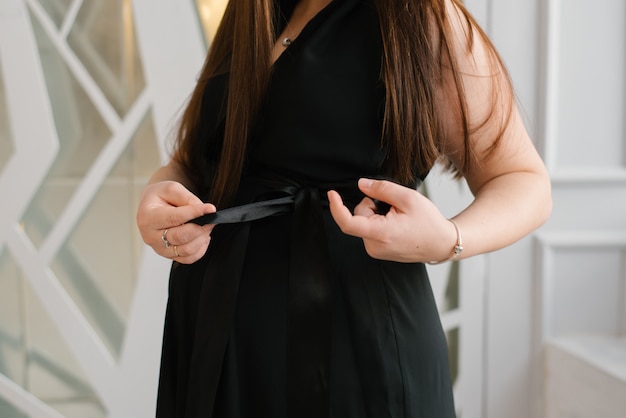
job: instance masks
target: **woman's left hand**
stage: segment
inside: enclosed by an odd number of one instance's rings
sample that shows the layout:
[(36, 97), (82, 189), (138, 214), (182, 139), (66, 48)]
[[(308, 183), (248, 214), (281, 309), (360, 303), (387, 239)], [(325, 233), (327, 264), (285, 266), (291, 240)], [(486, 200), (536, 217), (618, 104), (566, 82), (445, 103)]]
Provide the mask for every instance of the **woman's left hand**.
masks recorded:
[[(456, 231), (454, 225), (445, 218), (431, 201), (416, 190), (388, 181), (365, 179), (359, 179), (359, 188), (367, 196), (356, 207), (353, 215), (344, 204), (339, 194), (334, 191), (327, 192), (333, 218), (344, 233), (363, 239), (367, 253), (372, 257), (379, 259), (402, 262), (427, 262), (443, 260), (450, 256), (456, 242)], [(390, 211), (384, 215), (378, 213), (373, 198), (391, 205)]]

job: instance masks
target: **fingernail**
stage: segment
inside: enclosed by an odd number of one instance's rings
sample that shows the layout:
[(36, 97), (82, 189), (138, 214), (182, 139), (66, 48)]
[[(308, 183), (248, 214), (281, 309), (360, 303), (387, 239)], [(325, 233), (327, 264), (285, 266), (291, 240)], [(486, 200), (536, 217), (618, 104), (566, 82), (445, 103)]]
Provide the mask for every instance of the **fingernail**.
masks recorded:
[(361, 188), (365, 188), (367, 189), (371, 188), (373, 184), (373, 180), (365, 178), (361, 178), (360, 180), (359, 178), (359, 185)]

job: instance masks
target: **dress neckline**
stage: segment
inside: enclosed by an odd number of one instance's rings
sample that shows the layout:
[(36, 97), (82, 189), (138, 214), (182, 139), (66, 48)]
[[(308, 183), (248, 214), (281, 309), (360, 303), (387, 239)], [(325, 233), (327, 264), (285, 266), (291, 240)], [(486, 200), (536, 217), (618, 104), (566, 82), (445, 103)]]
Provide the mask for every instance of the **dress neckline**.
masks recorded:
[[(275, 68), (282, 60), (285, 55), (291, 56), (301, 48), (301, 44), (306, 41), (306, 39), (323, 21), (334, 9), (338, 5), (343, 2), (340, 0), (331, 0), (328, 4), (318, 11), (303, 27), (298, 36), (293, 39), (288, 46), (284, 48), (284, 49), (272, 63), (272, 68)], [(287, 21), (281, 30), (282, 31), (287, 24), (294, 10), (292, 9), (287, 19)]]

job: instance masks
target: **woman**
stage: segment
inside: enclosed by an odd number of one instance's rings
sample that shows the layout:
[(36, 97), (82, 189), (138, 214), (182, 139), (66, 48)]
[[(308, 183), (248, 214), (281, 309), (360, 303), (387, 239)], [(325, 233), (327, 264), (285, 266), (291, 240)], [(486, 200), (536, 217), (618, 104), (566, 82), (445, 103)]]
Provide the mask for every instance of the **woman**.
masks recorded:
[[(172, 160), (156, 172), (142, 194), (137, 220), (144, 240), (160, 255), (173, 259), (163, 350), (157, 415), (163, 417), (442, 417), (455, 417), (445, 340), (423, 263), (441, 262), (496, 250), (514, 242), (542, 224), (550, 212), (550, 181), (518, 115), (507, 73), (491, 44), (457, 0), (231, 0), (183, 118)], [(476, 200), (450, 221), (415, 188), (438, 159), (467, 180)]]

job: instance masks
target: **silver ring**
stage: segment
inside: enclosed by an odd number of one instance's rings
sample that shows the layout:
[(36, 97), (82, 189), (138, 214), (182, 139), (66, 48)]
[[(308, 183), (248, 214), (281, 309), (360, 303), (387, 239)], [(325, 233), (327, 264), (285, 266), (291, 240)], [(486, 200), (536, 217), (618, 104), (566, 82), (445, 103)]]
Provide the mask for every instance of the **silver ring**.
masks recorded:
[(168, 229), (165, 229), (161, 237), (162, 240), (165, 246), (165, 248), (169, 248), (171, 245), (171, 244), (167, 239), (167, 235)]
[(173, 245), (173, 249), (175, 254), (175, 258), (181, 257), (180, 256), (177, 249), (177, 245)]

